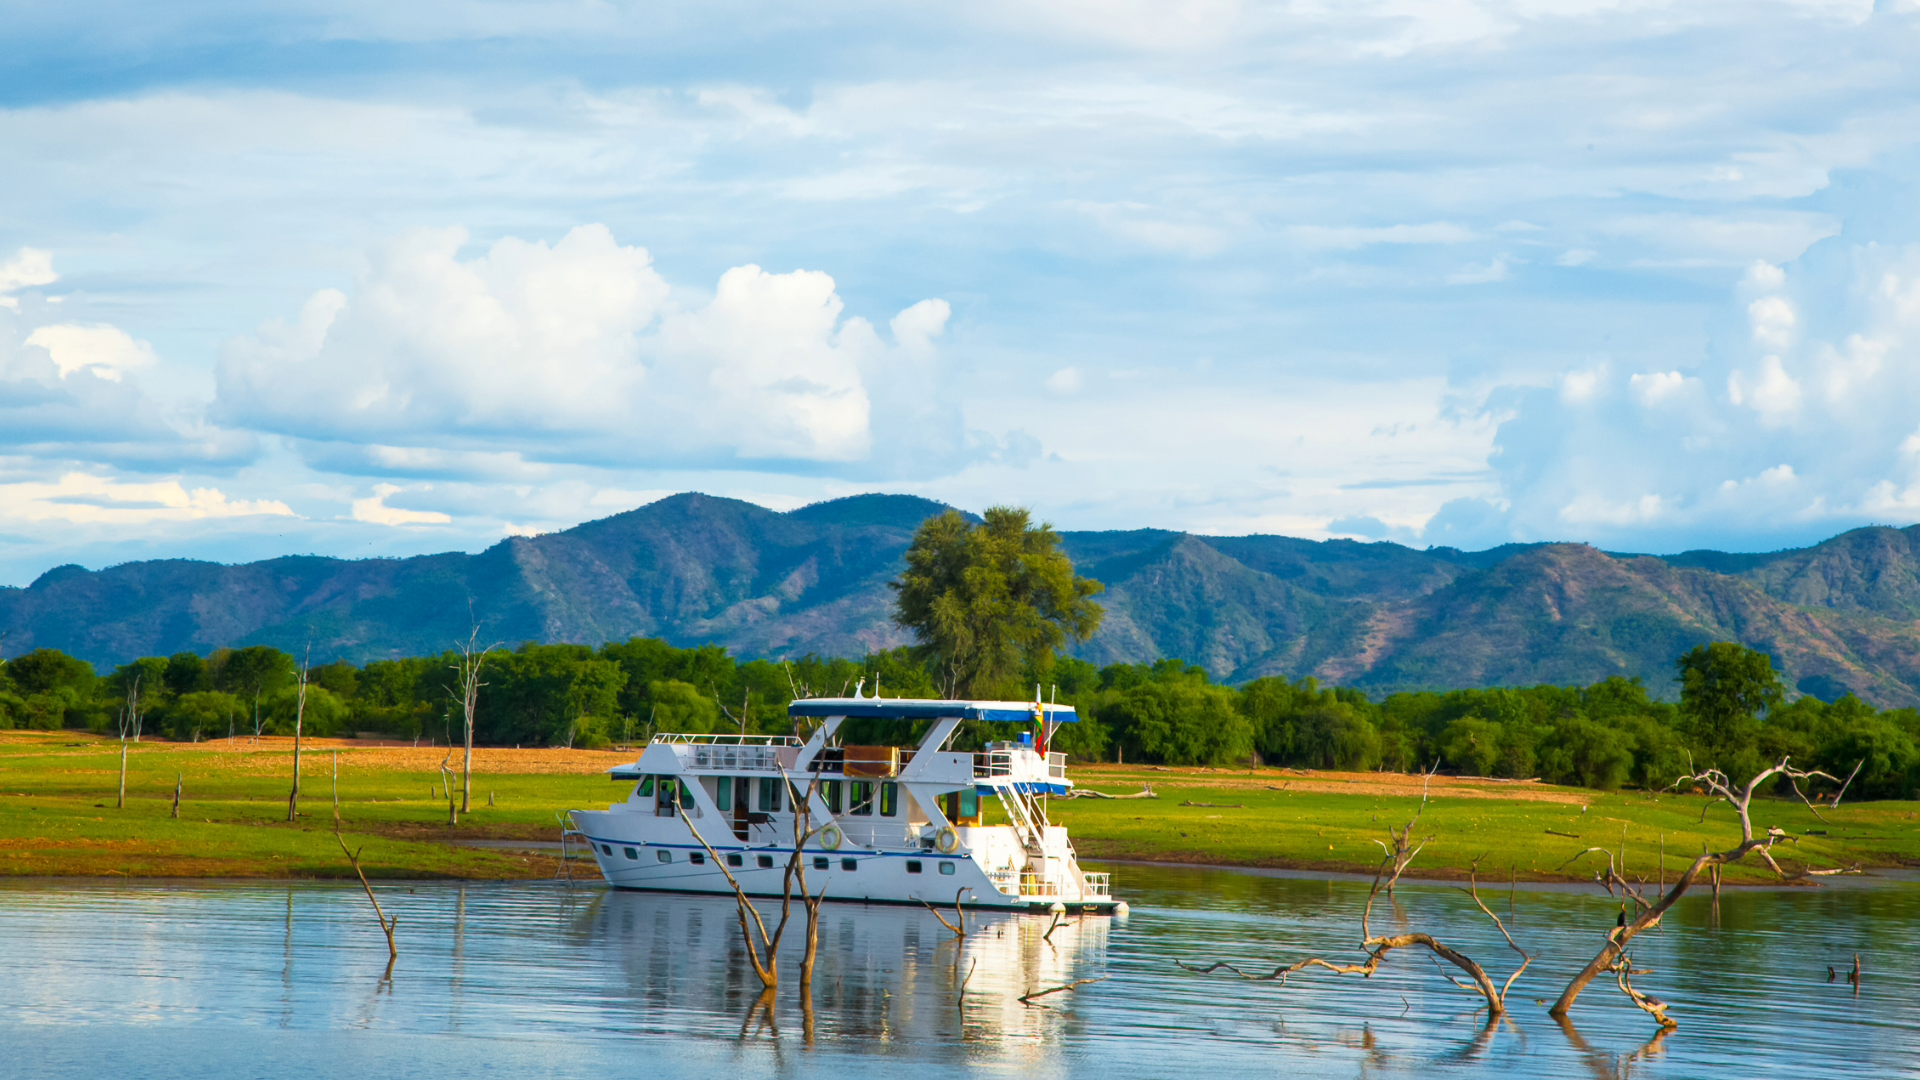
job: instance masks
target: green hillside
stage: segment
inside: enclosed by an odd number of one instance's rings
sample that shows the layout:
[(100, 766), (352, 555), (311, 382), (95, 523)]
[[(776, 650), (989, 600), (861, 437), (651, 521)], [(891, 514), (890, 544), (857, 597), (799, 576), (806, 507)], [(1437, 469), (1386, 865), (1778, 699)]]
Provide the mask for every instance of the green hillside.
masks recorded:
[[(1763, 554), (1692, 552), (1669, 557), (1610, 554), (1579, 544), (1510, 545), (1482, 552), (1270, 536), (1208, 537), (1161, 530), (1063, 533), (1063, 543), (1081, 572), (1105, 582), (1106, 625), (1078, 654), (1099, 664), (1182, 658), (1229, 682), (1269, 675), (1304, 676), (1375, 691), (1552, 683), (1585, 685), (1613, 675), (1642, 676), (1656, 693), (1670, 697), (1671, 658), (1700, 642), (1732, 639), (1772, 653), (1796, 689), (1830, 699), (1848, 690), (1885, 707), (1920, 705), (1920, 527), (1857, 529), (1810, 548)], [(504, 540), (483, 552), (381, 560), (290, 557), (237, 566), (178, 560), (132, 563), (99, 571), (60, 566), (24, 589), (0, 589), (0, 624), (7, 656), (50, 646), (108, 667), (138, 656), (263, 644), (294, 651), (312, 639), (316, 660), (364, 661), (436, 653), (468, 634), (469, 600), (489, 639), (594, 644), (652, 635), (683, 646), (711, 642), (744, 656), (859, 655), (908, 641), (889, 620), (891, 579), (918, 523), (946, 507), (914, 496), (862, 495), (780, 513), (735, 500), (688, 493), (552, 535)]]

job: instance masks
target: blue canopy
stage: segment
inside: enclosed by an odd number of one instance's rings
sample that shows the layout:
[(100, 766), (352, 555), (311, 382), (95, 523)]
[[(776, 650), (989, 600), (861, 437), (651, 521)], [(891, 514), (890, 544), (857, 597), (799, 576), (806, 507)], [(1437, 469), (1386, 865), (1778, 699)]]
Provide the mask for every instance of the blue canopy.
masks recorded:
[(822, 718), (840, 716), (851, 718), (901, 720), (932, 720), (950, 718), (996, 722), (1034, 722), (1037, 709), (1042, 710), (1048, 720), (1057, 723), (1078, 723), (1077, 715), (1071, 706), (1000, 701), (971, 701), (868, 698), (823, 698), (795, 700), (789, 706), (789, 717)]

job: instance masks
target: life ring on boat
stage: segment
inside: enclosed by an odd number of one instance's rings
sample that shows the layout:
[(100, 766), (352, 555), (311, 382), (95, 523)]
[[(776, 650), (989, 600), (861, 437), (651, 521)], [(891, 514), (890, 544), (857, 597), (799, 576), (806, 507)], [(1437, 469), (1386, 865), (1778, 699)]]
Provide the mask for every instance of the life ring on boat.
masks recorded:
[(960, 840), (955, 829), (951, 826), (942, 826), (935, 835), (934, 844), (937, 850), (944, 854), (952, 854), (959, 848)]
[(836, 825), (829, 824), (823, 827), (817, 835), (817, 841), (820, 848), (829, 851), (837, 850), (841, 845), (843, 838), (842, 830)]

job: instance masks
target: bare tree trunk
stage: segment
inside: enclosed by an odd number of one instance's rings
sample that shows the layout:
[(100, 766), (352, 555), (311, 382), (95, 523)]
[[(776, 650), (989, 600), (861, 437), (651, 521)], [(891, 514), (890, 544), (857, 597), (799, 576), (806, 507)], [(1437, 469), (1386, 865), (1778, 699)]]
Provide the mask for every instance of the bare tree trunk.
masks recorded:
[(1716, 797), (1713, 801), (1724, 800), (1735, 808), (1743, 836), (1739, 845), (1724, 852), (1702, 852), (1656, 902), (1648, 900), (1628, 882), (1612, 853), (1600, 848), (1588, 848), (1568, 863), (1597, 851), (1609, 857), (1605, 880), (1610, 894), (1617, 883), (1624, 898), (1637, 906), (1639, 915), (1611, 929), (1602, 950), (1572, 979), (1548, 1011), (1555, 1019), (1565, 1019), (1581, 992), (1601, 973), (1617, 972), (1623, 992), (1667, 1027), (1676, 1023), (1665, 1015), (1665, 1005), (1631, 988), (1626, 976), (1631, 974), (1626, 956), (1628, 943), (1642, 931), (1658, 925), (1666, 912), (1688, 891), (1701, 874), (1711, 872), (1717, 898), (1720, 869), (1757, 850), (1776, 872), (1785, 877), (1769, 851), (1775, 841), (1786, 834), (1771, 828), (1765, 837), (1755, 839), (1750, 814), (1750, 802), (1761, 783), (1778, 775), (1787, 777), (1797, 795), (1811, 808), (1811, 804), (1797, 786), (1799, 781), (1819, 777), (1839, 783), (1838, 779), (1822, 772), (1792, 769), (1783, 757), (1780, 763), (1759, 773), (1738, 791), (1722, 771), (1711, 769), (1678, 779), (1673, 787), (1703, 785)]
[(471, 802), (472, 754), (478, 692), (485, 684), (479, 680), (486, 657), (498, 644), (490, 645), (483, 648), (478, 645), (478, 622), (472, 621), (469, 641), (458, 646), (461, 656), (455, 667), (460, 683), (458, 691), (463, 711), (464, 748), (463, 765), (463, 784), (459, 812), (469, 812)]
[(305, 660), (299, 670), (292, 786), (289, 798), (288, 821), (293, 823), (297, 818), (300, 789), (303, 716), (309, 675), (311, 648), (309, 643)]
[(173, 798), (171, 816), (174, 820), (179, 818), (180, 804), (182, 795), (183, 779), (183, 774), (177, 774), (176, 779), (176, 787)]
[(121, 746), (119, 788), (118, 799), (116, 808), (124, 808), (127, 767), (127, 740), (123, 733), (120, 742)]

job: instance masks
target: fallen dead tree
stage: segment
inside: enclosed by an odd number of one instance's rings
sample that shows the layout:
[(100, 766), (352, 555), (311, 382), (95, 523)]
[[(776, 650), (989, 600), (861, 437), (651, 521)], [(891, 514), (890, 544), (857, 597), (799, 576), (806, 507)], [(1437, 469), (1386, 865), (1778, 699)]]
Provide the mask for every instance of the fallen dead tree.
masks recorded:
[(1612, 895), (1617, 887), (1623, 902), (1632, 904), (1636, 913), (1629, 919), (1625, 909), (1597, 955), (1572, 979), (1548, 1012), (1563, 1021), (1585, 987), (1602, 974), (1613, 973), (1622, 992), (1665, 1028), (1677, 1027), (1667, 1004), (1632, 987), (1631, 975), (1647, 973), (1633, 968), (1628, 946), (1640, 932), (1658, 925), (1665, 914), (1703, 874), (1709, 874), (1717, 896), (1720, 869), (1756, 852), (1783, 881), (1846, 872), (1842, 870), (1820, 871), (1805, 869), (1791, 875), (1779, 865), (1772, 850), (1777, 843), (1793, 839), (1779, 827), (1769, 827), (1764, 834), (1756, 837), (1750, 811), (1755, 792), (1770, 779), (1785, 778), (1792, 790), (1811, 811), (1814, 806), (1800, 785), (1820, 778), (1840, 785), (1841, 780), (1821, 771), (1792, 769), (1786, 756), (1777, 764), (1762, 771), (1737, 790), (1726, 774), (1713, 768), (1680, 777), (1671, 788), (1702, 788), (1712, 797), (1702, 811), (1703, 822), (1708, 809), (1723, 800), (1735, 809), (1742, 836), (1737, 846), (1721, 852), (1703, 851), (1657, 899), (1648, 899), (1643, 886), (1629, 882), (1613, 851), (1592, 846), (1576, 854), (1566, 866), (1596, 852), (1607, 856), (1607, 867), (1597, 876)]
[(1314, 967), (1340, 975), (1373, 976), (1394, 949), (1424, 948), (1438, 961), (1443, 960), (1459, 970), (1470, 982), (1442, 973), (1454, 985), (1478, 993), (1486, 1002), (1489, 1022), (1506, 1013), (1506, 997), (1511, 987), (1534, 959), (1516, 943), (1500, 918), (1482, 901), (1477, 892), (1477, 859), (1473, 864), (1468, 887), (1463, 890), (1499, 930), (1509, 947), (1522, 958), (1520, 965), (1498, 986), (1478, 961), (1423, 932), (1376, 936), (1371, 929), (1371, 913), (1382, 891), (1391, 896), (1394, 885), (1432, 837), (1413, 843), (1413, 833), (1428, 800), (1423, 786), (1422, 800), (1412, 819), (1402, 829), (1387, 828), (1392, 845), (1376, 840), (1385, 855), (1374, 877), (1361, 917), (1362, 938), (1360, 946), (1367, 959), (1360, 963), (1339, 963), (1320, 957), (1311, 957), (1264, 972), (1251, 972), (1222, 961), (1197, 966), (1175, 961), (1181, 968), (1202, 975), (1224, 970), (1249, 981), (1286, 981), (1289, 976)]

